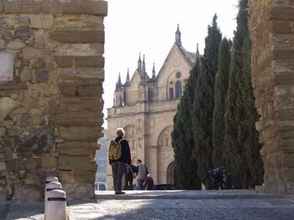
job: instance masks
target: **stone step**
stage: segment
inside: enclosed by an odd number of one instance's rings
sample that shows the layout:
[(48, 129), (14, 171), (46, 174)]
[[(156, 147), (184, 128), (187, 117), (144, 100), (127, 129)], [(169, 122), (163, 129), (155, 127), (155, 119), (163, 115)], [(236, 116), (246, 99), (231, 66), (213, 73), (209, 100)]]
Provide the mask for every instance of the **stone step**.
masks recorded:
[(165, 191), (158, 190), (152, 191), (139, 191), (133, 190), (135, 191), (124, 191), (127, 193), (123, 195), (115, 195), (113, 191), (96, 191), (95, 195), (97, 200), (143, 200), (166, 199), (188, 199), (192, 200), (213, 199), (252, 199), (257, 197), (261, 199), (270, 198), (274, 196), (270, 194), (257, 193), (253, 191), (242, 190), (220, 191), (185, 191), (181, 190)]

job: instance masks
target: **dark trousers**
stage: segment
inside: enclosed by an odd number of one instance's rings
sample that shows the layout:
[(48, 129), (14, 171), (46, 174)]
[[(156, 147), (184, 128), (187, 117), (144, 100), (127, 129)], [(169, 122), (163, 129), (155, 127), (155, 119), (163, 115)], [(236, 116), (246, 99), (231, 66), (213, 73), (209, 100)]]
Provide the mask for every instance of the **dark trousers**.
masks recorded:
[(140, 178), (138, 179), (137, 180), (137, 190), (144, 190), (144, 185), (145, 179)]
[(126, 179), (126, 183), (124, 187), (125, 190), (133, 190), (133, 174), (126, 174), (126, 178), (124, 179)]
[(122, 184), (124, 176), (126, 172), (126, 164), (121, 162), (114, 162), (110, 165), (112, 165), (112, 169), (113, 181), (114, 191), (117, 192), (121, 192), (122, 190)]

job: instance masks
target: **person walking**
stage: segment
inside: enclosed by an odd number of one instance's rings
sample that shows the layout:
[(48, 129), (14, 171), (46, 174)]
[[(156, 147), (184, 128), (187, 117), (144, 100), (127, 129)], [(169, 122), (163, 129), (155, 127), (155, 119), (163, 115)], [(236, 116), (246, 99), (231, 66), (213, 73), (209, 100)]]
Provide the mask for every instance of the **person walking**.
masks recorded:
[(148, 173), (148, 170), (145, 164), (143, 164), (142, 160), (138, 159), (137, 162), (138, 171), (137, 176), (137, 189), (140, 190), (144, 190), (144, 183)]
[(123, 178), (125, 178), (126, 173), (127, 165), (131, 165), (131, 158), (130, 149), (128, 141), (124, 139), (125, 135), (125, 133), (124, 129), (120, 128), (118, 128), (116, 132), (116, 136), (117, 135), (115, 139), (111, 141), (109, 148), (109, 162), (112, 168), (113, 179), (113, 183), (115, 194), (118, 195), (124, 194), (126, 193), (122, 191), (123, 183)]

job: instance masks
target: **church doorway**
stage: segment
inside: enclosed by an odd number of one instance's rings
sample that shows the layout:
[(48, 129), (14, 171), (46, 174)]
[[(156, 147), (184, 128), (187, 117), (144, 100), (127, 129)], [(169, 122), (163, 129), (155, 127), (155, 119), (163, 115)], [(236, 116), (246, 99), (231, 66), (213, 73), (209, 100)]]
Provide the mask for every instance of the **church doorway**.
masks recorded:
[(159, 136), (158, 141), (158, 184), (167, 184), (167, 170), (169, 165), (174, 159), (174, 154), (171, 142), (171, 138), (172, 126), (169, 126), (162, 130), (162, 131)]
[(171, 162), (173, 163), (170, 163), (167, 169), (167, 184), (171, 185), (175, 185), (175, 161)]

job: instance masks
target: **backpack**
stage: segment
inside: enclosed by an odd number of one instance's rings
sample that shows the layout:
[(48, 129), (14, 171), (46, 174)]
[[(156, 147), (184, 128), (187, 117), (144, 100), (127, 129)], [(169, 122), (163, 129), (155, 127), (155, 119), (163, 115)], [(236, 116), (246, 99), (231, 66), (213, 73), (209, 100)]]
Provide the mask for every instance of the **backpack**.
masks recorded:
[(118, 160), (120, 159), (122, 155), (122, 151), (120, 142), (115, 142), (117, 141), (112, 140), (109, 147), (109, 161), (113, 161)]

